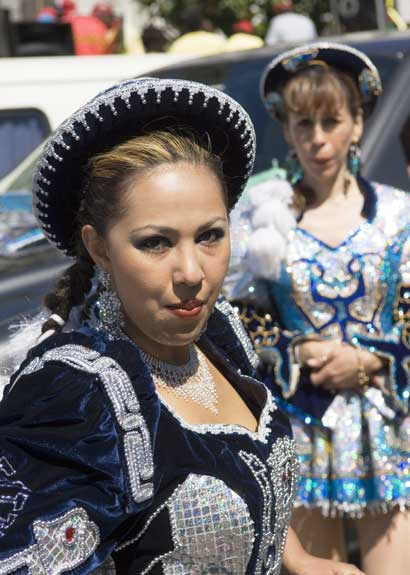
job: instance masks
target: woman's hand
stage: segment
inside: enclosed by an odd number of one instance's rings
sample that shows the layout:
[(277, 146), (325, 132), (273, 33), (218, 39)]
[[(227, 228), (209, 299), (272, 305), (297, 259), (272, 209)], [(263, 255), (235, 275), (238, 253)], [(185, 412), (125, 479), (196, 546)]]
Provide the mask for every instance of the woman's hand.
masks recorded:
[(311, 383), (316, 386), (321, 386), (325, 389), (330, 390), (335, 390), (354, 389), (358, 387), (358, 372), (359, 368), (358, 351), (351, 346), (343, 343), (336, 342), (330, 350), (325, 361), (321, 364), (315, 359), (307, 360), (307, 365), (312, 368), (310, 379)]
[(308, 361), (315, 360), (321, 365), (327, 361), (328, 356), (336, 342), (328, 340), (306, 340), (301, 343), (297, 345), (297, 353), (299, 362), (303, 365), (308, 365)]
[(352, 564), (343, 563), (336, 561), (319, 558), (306, 553), (304, 558), (300, 562), (300, 564), (295, 566), (292, 570), (288, 570), (289, 575), (365, 575), (362, 571)]
[(313, 385), (322, 386), (326, 389), (334, 391), (348, 389), (357, 389), (359, 385), (358, 375), (360, 362), (361, 363), (367, 375), (371, 376), (379, 371), (383, 368), (383, 361), (376, 355), (365, 350), (356, 348), (348, 344), (337, 341), (311, 341), (300, 344), (299, 353), (301, 361), (312, 369), (310, 380)]

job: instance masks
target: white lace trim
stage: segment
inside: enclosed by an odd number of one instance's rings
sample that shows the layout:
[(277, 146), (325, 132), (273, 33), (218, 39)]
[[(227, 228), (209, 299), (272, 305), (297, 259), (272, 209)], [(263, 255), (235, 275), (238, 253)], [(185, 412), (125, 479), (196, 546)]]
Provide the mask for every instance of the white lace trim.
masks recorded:
[[(267, 443), (271, 431), (270, 426), (273, 412), (277, 410), (277, 405), (268, 389), (266, 389), (267, 395), (266, 402), (262, 410), (259, 421), (257, 430), (253, 431), (239, 424), (222, 423), (196, 424), (187, 422), (180, 417), (167, 403), (164, 399), (160, 397), (160, 401), (164, 406), (179, 423), (184, 428), (199, 434), (226, 435), (236, 434), (241, 435), (247, 435), (255, 441), (259, 441), (263, 443)], [(251, 380), (252, 378), (247, 378)]]

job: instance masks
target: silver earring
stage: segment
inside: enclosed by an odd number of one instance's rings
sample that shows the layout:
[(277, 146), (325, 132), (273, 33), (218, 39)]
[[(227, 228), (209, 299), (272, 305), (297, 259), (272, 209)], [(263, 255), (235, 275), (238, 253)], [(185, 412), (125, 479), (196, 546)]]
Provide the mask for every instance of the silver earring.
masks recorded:
[(100, 269), (98, 271), (98, 280), (101, 287), (99, 296), (96, 303), (99, 313), (99, 318), (103, 328), (111, 335), (118, 336), (122, 333), (125, 323), (120, 299), (119, 299), (117, 294), (113, 291), (111, 284), (111, 279), (109, 273), (104, 270)]

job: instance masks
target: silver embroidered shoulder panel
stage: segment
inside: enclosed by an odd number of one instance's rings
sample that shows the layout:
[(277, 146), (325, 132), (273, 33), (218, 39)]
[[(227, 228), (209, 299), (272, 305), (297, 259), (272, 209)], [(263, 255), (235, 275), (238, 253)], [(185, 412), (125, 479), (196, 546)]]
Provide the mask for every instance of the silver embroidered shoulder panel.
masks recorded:
[(144, 502), (153, 495), (153, 484), (151, 480), (154, 473), (154, 467), (151, 440), (147, 426), (141, 411), (139, 402), (131, 381), (125, 370), (113, 359), (87, 347), (73, 344), (68, 344), (47, 351), (40, 357), (35, 358), (20, 372), (13, 385), (24, 375), (30, 374), (43, 368), (50, 361), (59, 362), (81, 371), (98, 376), (110, 401), (118, 424), (123, 432), (122, 440), (127, 466), (126, 474), (129, 479), (132, 497), (136, 503)]

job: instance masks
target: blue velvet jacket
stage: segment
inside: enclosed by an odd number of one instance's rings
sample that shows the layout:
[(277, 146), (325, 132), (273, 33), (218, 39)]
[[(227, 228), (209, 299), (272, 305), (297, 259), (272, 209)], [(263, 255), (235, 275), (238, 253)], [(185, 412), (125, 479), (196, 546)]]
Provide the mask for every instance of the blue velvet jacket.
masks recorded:
[(269, 391), (254, 379), (255, 356), (235, 312), (225, 301), (214, 312), (198, 345), (230, 380), (260, 422), (255, 433), (239, 425), (192, 425), (182, 421), (158, 396), (151, 376), (138, 351), (130, 342), (108, 338), (106, 334), (85, 325), (79, 330), (50, 337), (32, 350), (6, 389), (0, 408), (0, 574), (27, 573), (34, 575), (58, 575), (64, 572), (80, 575), (89, 573), (176, 574), (208, 573), (237, 575), (252, 574), (279, 574), (284, 544), (297, 478), (297, 464), (287, 418), (277, 408)]

